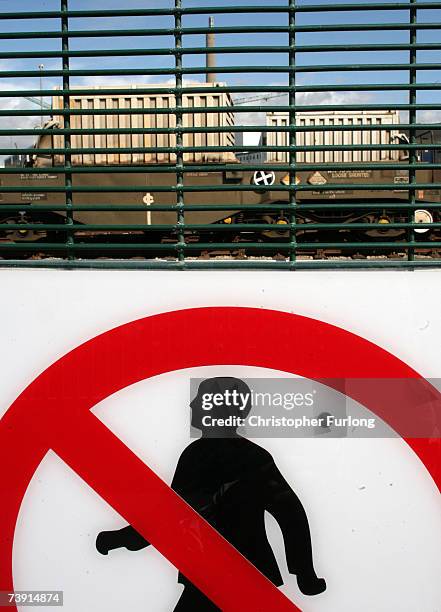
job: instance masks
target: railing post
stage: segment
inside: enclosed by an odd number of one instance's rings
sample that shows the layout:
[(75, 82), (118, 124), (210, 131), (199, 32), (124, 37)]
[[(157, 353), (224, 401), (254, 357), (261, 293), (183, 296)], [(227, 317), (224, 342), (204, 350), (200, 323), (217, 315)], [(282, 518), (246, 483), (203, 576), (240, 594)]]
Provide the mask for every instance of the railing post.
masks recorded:
[(295, 89), (296, 81), (296, 34), (295, 30), (296, 20), (296, 0), (289, 0), (289, 24), (290, 28), (289, 33), (289, 107), (289, 144), (290, 148), (289, 155), (289, 164), (290, 168), (289, 175), (290, 178), (289, 183), (289, 204), (290, 210), (289, 214), (290, 224), (290, 248), (289, 250), (290, 262), (295, 263), (297, 256), (296, 207), (297, 202), (296, 191), (296, 161), (297, 157), (296, 150), (296, 131), (293, 129), (296, 124), (296, 112), (295, 108), (296, 102), (296, 93)]
[[(185, 231), (183, 227), (185, 223), (185, 204), (183, 187), (184, 185), (184, 175), (183, 171), (184, 157), (182, 150), (183, 144), (183, 116), (182, 111), (175, 109), (176, 127), (176, 195), (177, 211), (178, 239), (177, 248), (178, 258), (180, 262), (185, 262)], [(183, 104), (183, 100), (182, 89), (183, 85), (182, 72), (182, 36), (181, 29), (182, 27), (181, 0), (175, 0), (175, 103), (175, 107), (181, 109)]]
[[(417, 8), (414, 6), (417, 0), (410, 0), (410, 44), (412, 45), (410, 51), (410, 58), (409, 83), (411, 87), (409, 89), (409, 104), (412, 105), (409, 110), (409, 122), (410, 126), (409, 133), (409, 141), (412, 146), (409, 153), (409, 205), (408, 222), (414, 222), (415, 218), (415, 213), (416, 193), (414, 185), (416, 182), (416, 171), (414, 167), (418, 160), (418, 156), (417, 151), (414, 147), (417, 141), (416, 135), (417, 113), (416, 107), (417, 99), (417, 71), (415, 67), (417, 60), (417, 51), (415, 47), (417, 40), (417, 28), (413, 27), (417, 22)], [(408, 260), (412, 262), (415, 258), (415, 249), (412, 247), (408, 247)], [(408, 241), (414, 244), (415, 238), (415, 233), (413, 229), (409, 227), (408, 234)]]
[[(74, 259), (74, 254), (73, 250), (74, 240), (72, 231), (74, 223), (73, 218), (72, 171), (72, 156), (70, 151), (71, 147), (71, 133), (67, 131), (64, 137), (65, 192), (66, 216), (65, 220), (67, 229), (66, 244), (68, 251), (67, 255), (69, 259)], [(68, 15), (62, 14), (61, 20), (62, 32), (61, 38), (63, 55), (62, 57), (63, 79), (63, 94), (64, 126), (65, 130), (71, 130), (70, 99), (70, 80), (69, 71), (70, 67), (69, 50), (69, 32)], [(69, 9), (68, 4), (69, 0), (61, 0), (61, 12), (67, 13)]]

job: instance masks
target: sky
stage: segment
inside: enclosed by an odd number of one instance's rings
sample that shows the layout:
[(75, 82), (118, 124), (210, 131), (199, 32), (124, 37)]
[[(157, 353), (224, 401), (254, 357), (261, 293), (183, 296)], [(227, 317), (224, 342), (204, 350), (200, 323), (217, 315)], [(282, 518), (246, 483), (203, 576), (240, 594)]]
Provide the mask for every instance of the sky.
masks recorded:
[[(327, 5), (343, 4), (344, 0), (299, 0), (298, 5), (322, 4), (323, 11), (316, 13), (298, 13), (297, 25), (351, 23), (379, 23), (378, 29), (369, 32), (301, 33), (297, 35), (297, 45), (316, 44), (397, 43), (409, 41), (409, 31), (389, 31), (385, 23), (408, 23), (408, 11), (387, 11), (331, 12), (325, 10)], [(217, 61), (218, 66), (266, 66), (265, 73), (232, 73), (219, 75), (219, 80), (231, 85), (273, 86), (287, 84), (287, 75), (270, 70), (272, 66), (287, 65), (287, 54), (265, 52), (246, 54), (218, 54)], [(266, 6), (287, 4), (287, 0), (181, 0), (184, 7), (221, 6), (226, 8), (226, 12), (215, 16), (215, 26), (248, 25), (252, 26), (287, 25), (287, 14), (236, 14), (228, 12), (228, 7), (237, 5)], [(297, 84), (321, 84), (406, 83), (409, 77), (408, 71), (380, 71), (333, 72), (323, 73), (298, 73)], [(297, 53), (297, 65), (361, 63), (409, 63), (409, 52)], [(407, 103), (408, 92), (331, 92), (298, 94), (297, 104), (344, 103), (389, 104)], [(41, 63), (46, 70), (61, 68), (61, 60), (44, 58), (22, 59), (2, 59), (0, 54), (0, 90), (40, 89), (40, 77), (13, 78), (10, 70), (37, 70)], [(71, 60), (71, 68), (79, 70), (135, 68), (171, 68), (174, 64), (173, 56), (166, 54), (161, 56), (133, 57), (76, 58)], [(71, 50), (133, 48), (168, 48), (174, 45), (173, 36), (135, 37), (71, 38), (70, 45)], [(170, 28), (175, 24), (172, 16), (150, 17), (91, 19), (71, 19), (70, 30), (111, 29)], [(70, 0), (70, 10), (137, 8), (165, 8), (175, 5), (173, 0), (94, 0)], [(288, 44), (288, 34), (217, 34), (216, 46), (275, 46)], [(173, 78), (168, 75), (150, 76), (79, 76), (71, 79), (71, 86), (110, 85), (139, 83), (143, 84), (173, 82)], [(59, 50), (60, 39), (47, 39), (36, 36), (28, 40), (0, 39), (0, 52)], [(0, 32), (28, 31), (35, 32), (58, 30), (59, 22), (53, 19), (24, 20), (9, 20), (1, 19)], [(38, 4), (33, 0), (0, 0), (0, 13), (36, 11), (60, 10), (60, 0), (41, 0)], [(418, 71), (418, 82), (441, 82), (441, 51), (418, 51), (417, 61), (440, 64), (439, 70)], [(7, 127), (32, 128), (39, 125), (41, 119), (36, 116), (0, 118), (0, 129)], [(0, 136), (0, 147), (29, 146), (34, 140), (32, 136)], [(37, 109), (36, 105), (22, 98), (4, 98), (0, 99), (0, 109), (20, 108)], [(441, 23), (441, 9), (430, 9), (418, 12), (418, 22)], [(441, 94), (439, 90), (418, 93), (417, 102), (441, 105)], [(418, 42), (440, 43), (440, 28), (418, 32)], [(207, 25), (208, 15), (183, 17), (183, 27), (203, 27)], [(264, 115), (253, 113), (237, 115), (237, 122), (254, 125), (264, 122)], [(202, 55), (184, 55), (184, 67), (204, 66), (206, 58)], [(437, 110), (420, 111), (418, 119), (424, 122), (441, 121), (441, 112)], [(204, 46), (204, 36), (184, 36), (183, 47)], [(62, 84), (60, 78), (48, 77), (43, 74), (42, 83), (44, 89), (51, 89)], [(287, 104), (286, 96), (259, 104)], [(204, 81), (204, 75), (192, 75), (186, 78), (193, 81)], [(352, 4), (369, 6), (370, 2), (352, 0)], [(391, 4), (396, 0), (383, 0), (384, 4)], [(403, 113), (402, 122), (408, 118)]]

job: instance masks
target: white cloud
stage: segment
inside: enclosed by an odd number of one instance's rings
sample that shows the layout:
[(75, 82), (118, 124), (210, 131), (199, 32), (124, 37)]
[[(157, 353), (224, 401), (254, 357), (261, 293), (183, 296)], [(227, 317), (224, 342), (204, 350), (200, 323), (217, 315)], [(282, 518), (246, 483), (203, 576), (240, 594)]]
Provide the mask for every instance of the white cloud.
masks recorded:
[(119, 87), (117, 86), (130, 87), (133, 85), (142, 85), (151, 86), (154, 79), (150, 76), (130, 76), (116, 75), (114, 76), (92, 76), (78, 77), (73, 87), (75, 88), (80, 87), (88, 88), (97, 87)]
[(418, 121), (421, 123), (441, 123), (441, 110), (428, 110), (426, 111), (421, 111), (418, 115)]
[(332, 105), (340, 105), (344, 111), (344, 106), (350, 104), (365, 104), (373, 102), (373, 97), (371, 93), (357, 92), (350, 92), (331, 91), (327, 92), (301, 92), (297, 94), (297, 103), (307, 105), (323, 105), (327, 104)]
[[(0, 118), (0, 129), (32, 129), (40, 126), (42, 119), (38, 116), (6, 116)], [(38, 109), (38, 106), (32, 102), (22, 97), (0, 97), (0, 109), (13, 111), (18, 110), (27, 110)], [(0, 148), (26, 148), (30, 147), (34, 144), (36, 137), (32, 135), (17, 136), (0, 136)], [(1, 82), (0, 89), (11, 91), (20, 89), (15, 82)], [(0, 162), (2, 166), (5, 159), (10, 155), (0, 155)]]
[[(327, 92), (299, 92), (296, 97), (296, 102), (298, 106), (307, 105), (336, 105), (340, 106), (343, 111), (346, 104), (364, 104), (371, 103), (373, 99), (372, 94), (360, 92), (340, 92), (331, 91)], [(236, 97), (255, 99), (254, 98), (262, 96), (261, 100), (242, 104), (245, 106), (254, 106), (258, 107), (267, 106), (288, 106), (288, 95), (273, 98), (267, 97), (276, 94), (266, 93), (259, 94), (257, 93), (250, 93), (248, 94), (241, 94)], [(263, 111), (260, 112), (256, 111), (235, 114), (237, 125), (265, 125), (266, 121), (266, 113)], [(299, 112), (302, 109), (298, 108)]]
[[(161, 86), (166, 86), (175, 87), (175, 78), (173, 77), (165, 79), (155, 75), (133, 76), (116, 75), (114, 76), (88, 76), (78, 78), (74, 87), (96, 87), (125, 87), (129, 88), (133, 85), (140, 86), (151, 87), (156, 85)], [(191, 79), (187, 79), (183, 78), (183, 86), (200, 85), (204, 82)]]

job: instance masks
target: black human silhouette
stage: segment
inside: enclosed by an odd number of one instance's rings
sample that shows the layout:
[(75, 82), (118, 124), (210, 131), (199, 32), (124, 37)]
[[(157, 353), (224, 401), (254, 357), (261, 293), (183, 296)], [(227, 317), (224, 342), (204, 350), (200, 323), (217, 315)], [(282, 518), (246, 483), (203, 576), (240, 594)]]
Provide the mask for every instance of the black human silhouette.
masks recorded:
[[(306, 514), (301, 502), (279, 471), (270, 453), (237, 433), (234, 417), (246, 418), (251, 408), (251, 395), (249, 387), (240, 379), (228, 377), (217, 377), (203, 381), (190, 405), (192, 410), (191, 424), (202, 432), (202, 437), (190, 444), (181, 454), (171, 486), (174, 490), (268, 578), (277, 586), (284, 584), (273, 552), (267, 538), (264, 520), (265, 510), (273, 515), (282, 530), (289, 572), (296, 575), (299, 588), (305, 595), (317, 595), (326, 589), (325, 579), (317, 577), (314, 569), (310, 531)], [(102, 555), (121, 546), (133, 551), (143, 549), (150, 544), (131, 525), (119, 530), (100, 532), (96, 542), (97, 549)], [(215, 611), (219, 609), (180, 572), (178, 580), (185, 587), (174, 611), (187, 612)], [(207, 398), (216, 396), (218, 403), (207, 410)]]

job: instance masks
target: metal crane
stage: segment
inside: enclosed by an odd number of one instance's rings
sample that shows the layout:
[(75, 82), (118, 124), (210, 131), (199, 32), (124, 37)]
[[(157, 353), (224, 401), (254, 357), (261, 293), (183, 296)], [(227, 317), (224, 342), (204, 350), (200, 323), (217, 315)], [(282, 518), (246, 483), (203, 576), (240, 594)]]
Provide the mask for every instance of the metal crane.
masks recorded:
[(23, 98), (36, 104), (42, 108), (43, 109), (52, 110), (52, 109), (51, 105), (44, 101), (37, 98), (24, 96)]
[(260, 95), (255, 97), (249, 98), (248, 97), (236, 98), (234, 101), (234, 105), (239, 105), (257, 101), (266, 101), (270, 99), (279, 98), (287, 95), (287, 93), (278, 93), (280, 94)]
[[(237, 98), (234, 101), (234, 105), (238, 105), (245, 104), (252, 102), (261, 101), (266, 101), (270, 99), (278, 98), (288, 95), (285, 93), (278, 93), (280, 94), (262, 95), (250, 98), (247, 97)], [(28, 100), (36, 104), (42, 108), (49, 110), (53, 110), (50, 104), (44, 101), (34, 97), (30, 97), (24, 96), (24, 99)]]

